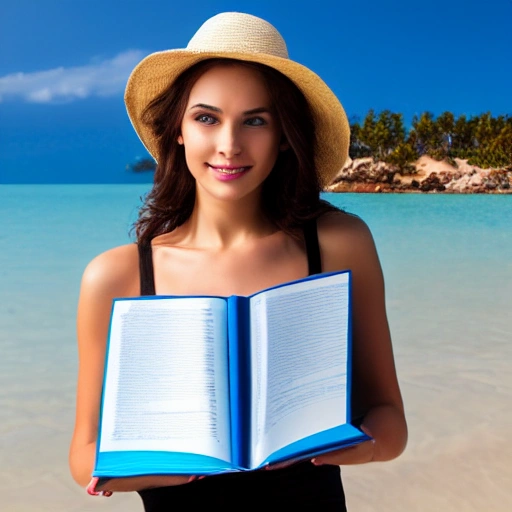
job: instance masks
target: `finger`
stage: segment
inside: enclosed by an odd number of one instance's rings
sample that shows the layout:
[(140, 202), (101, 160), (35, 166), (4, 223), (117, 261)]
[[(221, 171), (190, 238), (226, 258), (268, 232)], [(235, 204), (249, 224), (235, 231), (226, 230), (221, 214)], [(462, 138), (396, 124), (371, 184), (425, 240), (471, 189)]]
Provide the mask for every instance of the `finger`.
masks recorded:
[(327, 453), (312, 459), (312, 463), (317, 466), (324, 465), (342, 465), (359, 464), (369, 462), (373, 459), (374, 445), (374, 440), (340, 450)]
[(279, 462), (281, 463), (276, 463), (271, 465), (269, 464), (265, 465), (264, 469), (269, 471), (283, 469), (291, 465), (294, 462)]
[(86, 490), (88, 494), (93, 496), (97, 496), (101, 495), (100, 491), (96, 491), (96, 487), (98, 483), (99, 479), (98, 477), (92, 477), (90, 482), (89, 483), (86, 488)]
[(352, 458), (352, 452), (355, 447), (350, 447), (340, 450), (321, 455), (310, 460), (315, 466), (326, 465), (339, 465), (343, 463), (342, 461)]
[(303, 458), (296, 458), (272, 464), (267, 463), (264, 467), (264, 469), (269, 470), (273, 470), (284, 469), (304, 460)]

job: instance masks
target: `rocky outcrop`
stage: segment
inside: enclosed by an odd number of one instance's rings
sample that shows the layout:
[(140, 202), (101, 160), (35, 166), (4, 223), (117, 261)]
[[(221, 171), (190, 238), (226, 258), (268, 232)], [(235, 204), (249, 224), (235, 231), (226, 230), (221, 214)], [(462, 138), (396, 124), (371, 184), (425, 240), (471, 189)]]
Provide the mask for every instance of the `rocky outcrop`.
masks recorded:
[(455, 159), (456, 167), (444, 161), (437, 161), (427, 156), (423, 156), (411, 165), (411, 172), (403, 176), (393, 165), (382, 162), (375, 162), (372, 158), (350, 159), (333, 181), (325, 190), (331, 192), (407, 192), (462, 193), (512, 193), (512, 168), (504, 169), (484, 169), (468, 164), (466, 160)]

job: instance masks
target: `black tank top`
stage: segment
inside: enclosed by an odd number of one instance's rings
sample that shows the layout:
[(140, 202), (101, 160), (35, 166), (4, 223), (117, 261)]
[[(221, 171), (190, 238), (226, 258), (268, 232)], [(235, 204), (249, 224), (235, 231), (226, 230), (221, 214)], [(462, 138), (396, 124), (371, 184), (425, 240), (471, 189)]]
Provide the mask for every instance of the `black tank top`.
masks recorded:
[[(336, 466), (314, 466), (310, 461), (299, 463), (280, 470), (263, 470), (210, 476), (185, 485), (164, 487), (139, 491), (146, 512), (173, 512), (180, 509), (193, 510), (220, 510), (224, 511), (252, 509), (273, 510), (285, 505), (304, 509), (341, 512), (346, 511), (345, 498), (340, 476), (340, 469)], [(155, 295), (155, 287), (151, 243), (139, 244), (139, 258), (141, 295)], [(310, 221), (304, 227), (304, 236), (308, 261), (309, 275), (321, 273), (321, 260), (317, 232), (316, 221)]]

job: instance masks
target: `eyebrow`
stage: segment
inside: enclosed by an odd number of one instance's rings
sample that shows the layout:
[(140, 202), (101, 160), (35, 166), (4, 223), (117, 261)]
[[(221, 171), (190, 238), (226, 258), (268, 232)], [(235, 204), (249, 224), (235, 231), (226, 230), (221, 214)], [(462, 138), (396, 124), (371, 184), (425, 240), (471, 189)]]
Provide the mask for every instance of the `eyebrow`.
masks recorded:
[[(222, 110), (220, 108), (205, 104), (201, 103), (194, 105), (188, 110), (191, 110), (197, 108), (202, 108), (208, 110), (214, 111), (215, 112), (222, 113)], [(256, 107), (258, 108), (251, 109), (243, 112), (243, 115), (251, 115), (259, 113), (270, 113), (269, 109), (265, 107)]]

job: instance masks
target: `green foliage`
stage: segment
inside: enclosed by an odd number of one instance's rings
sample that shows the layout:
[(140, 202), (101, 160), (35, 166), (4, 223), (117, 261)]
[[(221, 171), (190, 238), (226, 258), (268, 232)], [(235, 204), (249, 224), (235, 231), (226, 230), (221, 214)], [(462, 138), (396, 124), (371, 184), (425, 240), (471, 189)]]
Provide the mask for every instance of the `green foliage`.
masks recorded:
[(350, 153), (352, 158), (356, 158), (366, 156), (374, 156), (381, 160), (388, 155), (401, 143), (405, 141), (405, 131), (402, 114), (396, 114), (386, 110), (376, 116), (372, 108), (365, 117), (362, 126), (357, 123), (351, 124), (351, 149)]
[(434, 119), (434, 115), (429, 112), (424, 112), (418, 119), (418, 115), (413, 117), (411, 135), (409, 142), (413, 142), (415, 147), (419, 154), (429, 154), (441, 146), (442, 140), (440, 131)]
[(402, 115), (386, 110), (377, 115), (372, 108), (365, 117), (362, 124), (356, 121), (351, 124), (352, 139), (349, 153), (352, 158), (371, 157), (395, 165), (402, 173), (412, 171), (411, 163), (422, 155), (427, 155), (437, 160), (444, 160), (455, 166), (455, 158), (468, 159), (469, 163), (484, 168), (498, 168), (502, 169), (512, 167), (512, 117), (503, 115), (493, 118), (489, 112), (468, 118), (464, 114), (456, 118), (452, 112), (444, 112), (436, 118), (432, 112), (425, 112), (413, 118), (412, 127), (407, 134), (404, 128)]
[(499, 169), (512, 168), (512, 161), (510, 153), (506, 154), (500, 150), (496, 151), (492, 151), (485, 149), (480, 151), (476, 154), (472, 156), (468, 159), (468, 163), (482, 168), (492, 168)]
[(351, 158), (362, 158), (372, 156), (372, 152), (369, 146), (363, 143), (361, 139), (361, 127), (356, 120), (354, 123), (350, 125), (351, 135), (351, 139), (349, 151)]
[(385, 157), (384, 161), (396, 166), (402, 175), (415, 173), (416, 169), (410, 163), (417, 160), (419, 156), (416, 150), (411, 144), (404, 142), (400, 142), (389, 155)]

